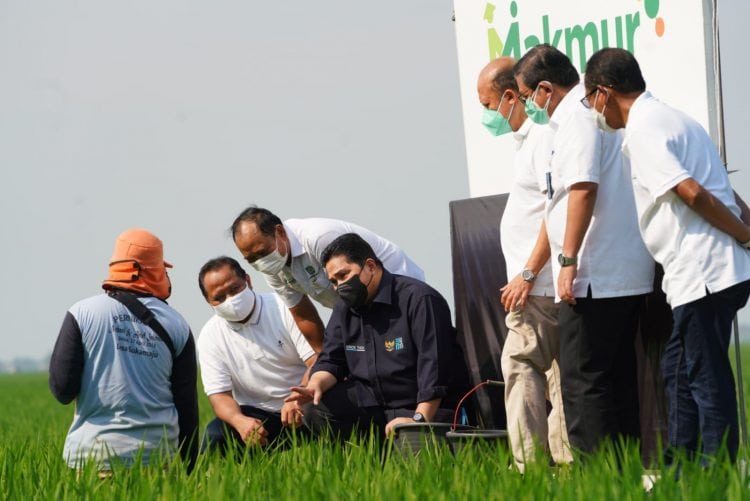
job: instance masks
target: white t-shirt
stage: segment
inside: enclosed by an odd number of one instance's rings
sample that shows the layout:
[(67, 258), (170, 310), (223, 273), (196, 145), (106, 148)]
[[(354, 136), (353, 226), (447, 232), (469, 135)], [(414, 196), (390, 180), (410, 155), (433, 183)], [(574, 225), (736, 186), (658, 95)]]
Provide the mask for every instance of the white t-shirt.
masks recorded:
[(557, 257), (562, 251), (567, 219), (569, 188), (576, 183), (589, 182), (598, 184), (596, 202), (590, 224), (578, 255), (578, 272), (572, 288), (576, 297), (586, 297), (590, 286), (593, 298), (621, 297), (649, 293), (653, 287), (654, 263), (644, 244), (639, 231), (628, 162), (621, 153), (622, 133), (606, 133), (598, 129), (589, 111), (579, 103), (585, 92), (583, 84), (579, 84), (568, 93), (559, 104), (550, 120), (550, 126), (555, 134), (550, 165), (553, 195), (547, 206), (546, 220), (552, 255), (553, 272), (556, 284), (560, 269)]
[[(509, 281), (523, 270), (536, 243), (544, 214), (546, 202), (546, 174), (549, 164), (552, 135), (548, 126), (535, 124), (528, 118), (514, 135), (517, 142), (517, 149), (513, 162), (515, 177), (500, 224), (501, 245)], [(550, 263), (548, 261), (538, 273), (530, 294), (536, 296), (551, 296), (555, 294)]]
[(717, 198), (739, 217), (741, 212), (736, 203), (726, 170), (710, 137), (698, 122), (685, 114), (658, 101), (648, 92), (644, 92), (632, 105), (625, 131), (624, 153), (629, 156), (632, 166), (632, 178), (641, 231), (649, 251), (665, 270), (663, 286), (668, 301), (673, 308), (704, 297), (707, 291), (716, 292), (750, 279), (750, 251), (744, 248), (732, 237), (716, 228), (685, 204), (671, 189), (681, 182), (691, 177)]
[(346, 233), (356, 233), (368, 242), (387, 270), (392, 273), (411, 277), (424, 281), (424, 272), (397, 245), (360, 226), (339, 220), (320, 218), (308, 218), (306, 219), (287, 219), (283, 224), (290, 242), (292, 260), (290, 268), (286, 266), (278, 274), (271, 276), (265, 275), (268, 285), (279, 295), (288, 307), (296, 306), (304, 295), (308, 295), (324, 306), (332, 308), (339, 298), (327, 278), (327, 274), (321, 262), (321, 257), (324, 250), (334, 239)]
[(215, 314), (205, 325), (197, 341), (197, 347), (204, 389), (207, 395), (230, 391), (239, 405), (247, 405), (278, 413), (283, 405), (283, 399), (289, 395), (289, 388), (299, 383), (306, 369), (305, 363), (314, 353), (295, 323), (287, 307), (273, 294), (256, 294), (256, 307), (249, 320), (244, 324), (229, 322)]

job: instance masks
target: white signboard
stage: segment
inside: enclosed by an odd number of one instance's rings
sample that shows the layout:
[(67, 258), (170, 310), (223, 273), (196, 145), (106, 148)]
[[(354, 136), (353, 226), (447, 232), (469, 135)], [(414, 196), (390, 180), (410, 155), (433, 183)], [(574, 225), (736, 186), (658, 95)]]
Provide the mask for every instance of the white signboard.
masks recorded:
[(519, 58), (530, 48), (540, 43), (550, 43), (567, 54), (581, 74), (585, 71), (585, 63), (594, 52), (603, 47), (618, 47), (628, 49), (638, 59), (649, 89), (657, 98), (695, 117), (711, 134), (717, 142), (719, 137), (714, 59), (714, 2), (710, 0), (480, 0), (454, 0), (460, 77), (470, 192), (472, 197), (507, 192), (512, 180), (511, 162), (513, 153), (512, 137), (492, 137), (481, 124), (482, 109), (477, 97), (476, 84), (478, 73), (487, 62), (502, 55)]

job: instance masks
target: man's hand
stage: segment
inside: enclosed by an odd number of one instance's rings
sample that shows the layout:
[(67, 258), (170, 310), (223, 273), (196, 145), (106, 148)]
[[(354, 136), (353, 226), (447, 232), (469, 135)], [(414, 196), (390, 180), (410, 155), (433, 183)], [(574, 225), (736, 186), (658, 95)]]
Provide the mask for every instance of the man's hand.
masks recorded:
[(388, 422), (386, 426), (385, 431), (386, 436), (392, 435), (394, 431), (393, 429), (395, 425), (403, 424), (414, 423), (413, 419), (409, 417), (397, 417)]
[(572, 305), (577, 304), (573, 290), (573, 283), (577, 275), (577, 265), (570, 265), (572, 266), (561, 267), (558, 279), (558, 294), (562, 301)]
[(526, 305), (529, 294), (533, 287), (533, 283), (527, 281), (522, 278), (521, 274), (519, 274), (510, 281), (510, 282), (500, 289), (501, 294), (500, 301), (503, 305), (506, 312), (514, 311), (523, 309)]
[(268, 433), (263, 426), (262, 421), (251, 417), (241, 416), (234, 425), (234, 426), (244, 443), (248, 445), (266, 445)]
[(298, 401), (294, 401), (290, 402), (285, 402), (281, 409), (281, 421), (283, 426), (299, 427), (302, 423), (302, 418), (303, 414)]
[(322, 397), (323, 392), (319, 384), (315, 384), (315, 381), (310, 381), (307, 386), (295, 386), (290, 388), (291, 394), (283, 401), (286, 403), (296, 402), (300, 406), (311, 401), (312, 401), (314, 405), (318, 405)]

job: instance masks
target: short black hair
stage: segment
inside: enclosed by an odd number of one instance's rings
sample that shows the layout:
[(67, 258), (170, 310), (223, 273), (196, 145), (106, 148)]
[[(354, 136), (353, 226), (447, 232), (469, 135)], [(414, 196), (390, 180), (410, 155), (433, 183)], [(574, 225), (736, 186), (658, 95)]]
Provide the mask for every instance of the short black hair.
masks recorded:
[(588, 61), (584, 79), (586, 88), (591, 90), (598, 86), (610, 87), (619, 92), (625, 94), (645, 91), (646, 85), (636, 58), (627, 50), (616, 48), (605, 48), (594, 53)]
[(378, 265), (382, 267), (382, 263), (378, 258), (370, 245), (362, 237), (355, 233), (347, 233), (341, 235), (332, 241), (324, 250), (321, 257), (321, 262), (325, 268), (328, 261), (334, 257), (343, 256), (350, 262), (363, 266), (367, 259), (373, 259)]
[(233, 273), (238, 277), (244, 280), (247, 275), (246, 271), (244, 270), (239, 262), (232, 258), (227, 256), (220, 256), (210, 260), (203, 265), (200, 270), (198, 276), (198, 284), (204, 298), (208, 299), (203, 281), (206, 274), (213, 271), (223, 268), (225, 266), (229, 266)]
[(521, 76), (522, 80), (527, 87), (535, 89), (541, 81), (545, 80), (563, 87), (571, 87), (580, 81), (579, 75), (569, 58), (562, 52), (550, 44), (540, 44), (530, 49), (514, 66), (514, 76)]
[(495, 74), (491, 81), (492, 88), (500, 95), (506, 90), (509, 89), (518, 92), (518, 87), (514, 75), (513, 67), (502, 71), (500, 71)]
[(274, 236), (276, 226), (282, 224), (280, 218), (268, 210), (252, 205), (245, 209), (236, 217), (229, 230), (234, 240), (240, 224), (247, 221), (255, 222), (261, 233), (270, 236)]

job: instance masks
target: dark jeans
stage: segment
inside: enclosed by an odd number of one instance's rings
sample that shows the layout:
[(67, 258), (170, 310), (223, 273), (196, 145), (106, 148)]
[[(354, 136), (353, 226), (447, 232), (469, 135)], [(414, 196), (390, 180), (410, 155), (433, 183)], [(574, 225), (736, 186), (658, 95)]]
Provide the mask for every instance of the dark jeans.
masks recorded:
[[(380, 438), (385, 436), (385, 427), (389, 421), (397, 417), (410, 417), (414, 415), (417, 403), (405, 408), (360, 407), (352, 396), (353, 392), (348, 391), (352, 384), (350, 380), (338, 383), (326, 392), (317, 406), (310, 403), (303, 407), (304, 415), (303, 420), (306, 426), (315, 434), (330, 432), (337, 438), (341, 440), (347, 440), (354, 432), (361, 437), (366, 436), (371, 427), (379, 432)], [(431, 421), (436, 422), (452, 422), (454, 409), (440, 408)]]
[[(291, 428), (282, 426), (280, 413), (275, 413), (249, 406), (243, 406), (239, 407), (245, 416), (252, 417), (263, 421), (263, 425), (268, 434), (268, 442), (264, 449), (271, 447), (284, 447), (288, 445), (291, 437)], [(238, 446), (238, 452), (242, 452), (244, 445), (240, 435), (235, 429), (226, 423), (217, 418), (208, 424), (201, 447), (201, 451), (218, 449), (224, 454), (233, 442)], [(304, 429), (297, 429), (297, 433), (307, 434)]]
[(736, 312), (746, 304), (750, 290), (750, 280), (721, 291), (709, 294), (701, 299), (673, 308), (674, 326), (662, 359), (662, 369), (665, 382), (668, 405), (668, 445), (670, 449), (682, 449), (691, 457), (697, 452), (700, 436), (704, 453), (709, 455), (718, 452), (725, 437), (728, 451), (733, 461), (736, 457), (738, 442), (738, 422), (735, 383), (728, 355), (732, 322)]
[(570, 444), (576, 450), (587, 453), (595, 451), (603, 439), (636, 438), (640, 436), (639, 406), (635, 348), (635, 342), (638, 326), (638, 312), (644, 296), (631, 296), (612, 298), (592, 298), (589, 290), (588, 298), (576, 298), (577, 305), (561, 304), (559, 319), (561, 385), (564, 409)]

